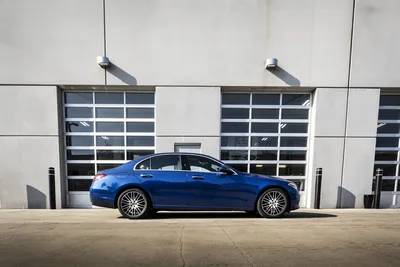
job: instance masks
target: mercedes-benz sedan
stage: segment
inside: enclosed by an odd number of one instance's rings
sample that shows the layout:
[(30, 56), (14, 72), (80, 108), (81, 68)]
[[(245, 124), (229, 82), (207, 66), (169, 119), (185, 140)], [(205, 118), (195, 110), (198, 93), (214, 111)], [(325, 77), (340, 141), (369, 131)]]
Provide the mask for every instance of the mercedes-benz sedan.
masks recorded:
[(93, 205), (110, 208), (118, 208), (122, 216), (134, 219), (144, 218), (152, 213), (163, 210), (176, 211), (243, 211), (257, 213), (266, 218), (280, 217), (292, 210), (298, 209), (300, 198), (296, 184), (284, 179), (240, 172), (218, 160), (206, 155), (187, 153), (161, 153), (141, 157), (112, 169), (104, 170), (95, 175), (90, 190), (90, 198)]

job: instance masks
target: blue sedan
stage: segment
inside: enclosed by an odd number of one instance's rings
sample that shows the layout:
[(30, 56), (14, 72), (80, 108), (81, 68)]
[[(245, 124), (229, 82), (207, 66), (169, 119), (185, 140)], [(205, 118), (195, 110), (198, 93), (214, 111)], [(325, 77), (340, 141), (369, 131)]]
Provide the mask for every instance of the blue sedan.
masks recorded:
[(93, 205), (110, 208), (118, 208), (123, 217), (135, 219), (144, 218), (160, 210), (181, 211), (243, 211), (257, 213), (266, 218), (282, 217), (285, 213), (299, 208), (300, 195), (295, 184), (284, 179), (240, 172), (218, 160), (206, 155), (190, 153), (161, 153), (141, 157), (112, 169), (104, 170), (95, 175), (90, 190), (90, 199)]

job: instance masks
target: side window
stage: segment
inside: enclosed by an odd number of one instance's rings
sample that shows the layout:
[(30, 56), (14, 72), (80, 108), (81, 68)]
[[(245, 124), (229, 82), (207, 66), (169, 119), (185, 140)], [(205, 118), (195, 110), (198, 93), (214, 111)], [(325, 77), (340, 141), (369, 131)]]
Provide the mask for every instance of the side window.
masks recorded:
[(140, 170), (149, 170), (150, 168), (150, 159), (147, 159), (143, 161), (138, 164), (135, 169)]
[(163, 156), (159, 156), (153, 157), (151, 159), (151, 169), (154, 170), (181, 170), (180, 163), (180, 156), (176, 155), (167, 155)]
[(190, 171), (205, 172), (217, 172), (220, 170), (221, 164), (211, 159), (199, 156), (193, 156), (190, 155), (186, 156), (188, 166), (186, 166), (186, 170), (190, 168)]
[(147, 159), (139, 163), (136, 167), (137, 170), (181, 170), (180, 159), (180, 157), (176, 155), (167, 155), (163, 156), (158, 156)]

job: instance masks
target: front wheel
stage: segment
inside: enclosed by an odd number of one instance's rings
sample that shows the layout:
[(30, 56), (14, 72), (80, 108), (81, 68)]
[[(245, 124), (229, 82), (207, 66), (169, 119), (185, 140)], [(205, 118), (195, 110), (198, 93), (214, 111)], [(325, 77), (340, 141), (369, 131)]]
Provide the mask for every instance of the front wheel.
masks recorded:
[(121, 194), (118, 199), (118, 208), (122, 216), (132, 219), (138, 219), (147, 217), (149, 213), (150, 209), (150, 202), (146, 194), (142, 190), (135, 188), (131, 188), (133, 189), (128, 189)]
[(289, 203), (289, 199), (286, 193), (283, 189), (277, 188), (273, 188), (267, 190), (262, 194), (258, 200), (257, 205), (257, 210), (260, 215), (265, 218), (275, 218), (282, 217), (286, 211)]

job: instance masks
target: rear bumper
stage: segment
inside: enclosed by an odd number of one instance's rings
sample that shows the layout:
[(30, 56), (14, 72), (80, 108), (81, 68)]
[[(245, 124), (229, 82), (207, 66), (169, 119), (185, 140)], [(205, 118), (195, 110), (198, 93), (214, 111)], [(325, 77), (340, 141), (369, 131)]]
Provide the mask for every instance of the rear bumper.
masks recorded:
[(106, 195), (102, 194), (102, 190), (98, 190), (91, 188), (90, 191), (90, 200), (92, 204), (92, 205), (101, 207), (110, 208), (115, 208), (114, 202), (114, 198)]

